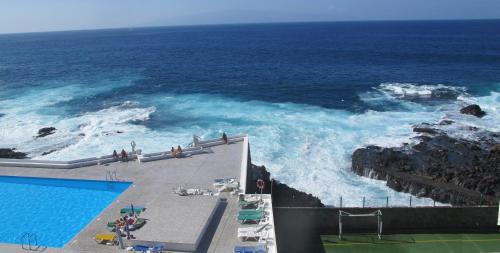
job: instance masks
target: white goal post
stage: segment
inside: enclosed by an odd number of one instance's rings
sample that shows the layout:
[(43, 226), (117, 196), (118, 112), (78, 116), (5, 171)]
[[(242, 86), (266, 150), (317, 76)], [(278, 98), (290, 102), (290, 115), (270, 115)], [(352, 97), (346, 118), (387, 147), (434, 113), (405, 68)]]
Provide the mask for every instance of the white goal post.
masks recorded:
[(339, 210), (339, 216), (338, 214), (339, 224), (339, 238), (341, 241), (343, 233), (343, 228), (342, 217), (377, 217), (377, 234), (379, 239), (381, 239), (382, 231), (382, 214), (381, 210), (378, 210), (370, 213), (360, 214), (354, 214)]
[(500, 226), (500, 203), (499, 201), (499, 205), (498, 218), (497, 225)]

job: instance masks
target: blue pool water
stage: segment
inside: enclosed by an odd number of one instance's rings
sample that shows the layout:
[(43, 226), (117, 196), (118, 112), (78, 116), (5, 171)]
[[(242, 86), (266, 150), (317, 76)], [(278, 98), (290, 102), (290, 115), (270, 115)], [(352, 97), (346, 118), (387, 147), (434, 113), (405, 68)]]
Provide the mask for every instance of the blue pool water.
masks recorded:
[(128, 187), (132, 183), (126, 182), (111, 183), (103, 181), (58, 179), (0, 176), (0, 206), (4, 219), (0, 233), (0, 242), (7, 243), (20, 244), (22, 235), (27, 232), (36, 234), (40, 245), (57, 248), (61, 248)]

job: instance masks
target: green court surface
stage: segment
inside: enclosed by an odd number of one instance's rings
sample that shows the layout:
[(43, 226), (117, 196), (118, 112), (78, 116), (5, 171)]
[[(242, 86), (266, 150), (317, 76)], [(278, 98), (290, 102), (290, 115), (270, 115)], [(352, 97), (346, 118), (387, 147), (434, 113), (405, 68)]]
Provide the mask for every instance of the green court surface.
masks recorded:
[(326, 253), (336, 253), (367, 252), (380, 253), (403, 252), (411, 253), (418, 252), (441, 253), (454, 252), (452, 253), (485, 252), (500, 252), (500, 233), (496, 234), (411, 234), (383, 235), (380, 241), (376, 234), (362, 235), (344, 235), (342, 240), (339, 240), (338, 235), (325, 235), (321, 236), (321, 240)]

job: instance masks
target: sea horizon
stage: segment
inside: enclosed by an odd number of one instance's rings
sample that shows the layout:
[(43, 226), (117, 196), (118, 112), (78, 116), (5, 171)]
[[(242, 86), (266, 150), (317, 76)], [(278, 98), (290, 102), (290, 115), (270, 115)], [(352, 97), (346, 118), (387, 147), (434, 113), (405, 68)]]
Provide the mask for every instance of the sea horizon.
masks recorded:
[(450, 18), (446, 19), (384, 19), (362, 20), (329, 20), (307, 21), (287, 21), (265, 22), (253, 22), (219, 23), (182, 24), (150, 25), (124, 26), (95, 28), (83, 28), (73, 29), (57, 30), (35, 31), (25, 31), (4, 33), (0, 32), (0, 36), (5, 35), (19, 35), (26, 34), (47, 33), (84, 32), (114, 30), (146, 29), (165, 28), (201, 27), (220, 26), (234, 26), (257, 25), (268, 25), (291, 24), (330, 23), (361, 23), (406, 22), (471, 22), (494, 21), (500, 21), (500, 18), (465, 19), (455, 18)]

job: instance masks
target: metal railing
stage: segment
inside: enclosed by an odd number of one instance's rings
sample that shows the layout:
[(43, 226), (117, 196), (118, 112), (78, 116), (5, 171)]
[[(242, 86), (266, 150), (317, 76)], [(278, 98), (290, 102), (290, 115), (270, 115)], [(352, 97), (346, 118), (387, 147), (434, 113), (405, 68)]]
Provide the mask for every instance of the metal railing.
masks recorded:
[(37, 251), (41, 249), (41, 247), (38, 243), (38, 239), (36, 234), (35, 233), (31, 233), (25, 232), (21, 237), (21, 245), (22, 249), (30, 251)]
[(341, 195), (337, 204), (334, 204), (334, 206), (339, 207), (355, 207), (368, 208), (375, 207), (373, 208), (380, 207), (406, 207), (429, 206), (439, 206), (444, 205), (434, 200), (430, 204), (427, 200), (423, 205), (419, 197), (411, 196), (408, 197), (407, 202), (402, 202), (398, 197), (398, 202), (396, 203), (391, 202), (391, 198), (389, 196), (383, 197), (374, 198), (360, 197), (358, 201), (350, 197), (347, 202)]
[(119, 181), (117, 177), (117, 173), (115, 169), (115, 171), (110, 171), (108, 170), (106, 174), (106, 181), (111, 182), (117, 182)]

